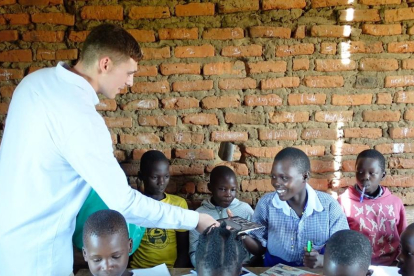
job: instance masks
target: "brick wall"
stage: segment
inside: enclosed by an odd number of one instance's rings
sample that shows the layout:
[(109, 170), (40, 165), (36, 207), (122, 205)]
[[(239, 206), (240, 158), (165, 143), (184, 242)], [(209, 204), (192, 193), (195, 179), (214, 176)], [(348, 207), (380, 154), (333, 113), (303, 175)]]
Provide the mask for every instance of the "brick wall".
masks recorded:
[(194, 207), (207, 193), (206, 184), (208, 174), (220, 160), (216, 157), (220, 141), (232, 141), (240, 147), (236, 154), (241, 161), (226, 163), (236, 171), (240, 185), (240, 198), (254, 205), (261, 194), (272, 190), (269, 179), (272, 158), (283, 147), (294, 146), (304, 150), (312, 159), (312, 177), (310, 184), (317, 189), (336, 194), (354, 182), (355, 156), (363, 149), (374, 148), (382, 152), (388, 159), (387, 177), (384, 183), (407, 204), (414, 204), (414, 179), (413, 173), (414, 135), (414, 77), (411, 71), (414, 67), (414, 40), (414, 0), (214, 0), (204, 2), (164, 0), (126, 1), (0, 0), (0, 123), (3, 130), (8, 106), (15, 86), (23, 76), (40, 68), (55, 65), (59, 59), (73, 64), (79, 55), (79, 50), (89, 30), (103, 21), (122, 25), (139, 41), (143, 49), (144, 58), (139, 64), (134, 86), (114, 100), (103, 99), (98, 107), (111, 131), (116, 155), (131, 184), (135, 185), (140, 156), (150, 148), (162, 150), (171, 160), (172, 182), (168, 191), (185, 196)]

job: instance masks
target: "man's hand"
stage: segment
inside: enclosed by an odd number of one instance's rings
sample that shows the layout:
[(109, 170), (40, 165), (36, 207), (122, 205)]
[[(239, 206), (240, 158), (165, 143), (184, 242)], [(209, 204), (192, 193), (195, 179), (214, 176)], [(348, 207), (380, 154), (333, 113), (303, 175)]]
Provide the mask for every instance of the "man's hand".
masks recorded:
[(312, 252), (307, 252), (305, 247), (305, 250), (303, 262), (305, 267), (313, 268), (322, 267), (323, 267), (324, 256), (319, 254), (319, 252), (315, 250), (310, 251)]
[(218, 222), (208, 214), (200, 213), (199, 216), (199, 220), (196, 229), (199, 233), (201, 233), (206, 229), (212, 225), (214, 225), (217, 227), (221, 226), (220, 225), (220, 223)]

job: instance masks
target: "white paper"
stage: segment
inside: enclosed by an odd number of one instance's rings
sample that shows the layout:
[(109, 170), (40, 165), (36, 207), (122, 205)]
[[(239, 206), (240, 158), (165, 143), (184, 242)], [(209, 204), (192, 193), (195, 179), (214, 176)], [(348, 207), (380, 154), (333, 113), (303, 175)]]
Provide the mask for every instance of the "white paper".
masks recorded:
[(399, 268), (398, 267), (384, 266), (372, 266), (372, 264), (369, 268), (370, 270), (371, 268), (374, 272), (372, 276), (401, 276), (398, 273)]
[[(258, 276), (245, 268), (243, 267), (242, 267), (242, 274), (240, 275), (245, 276)], [(190, 274), (180, 275), (183, 276), (196, 276), (197, 274), (197, 272), (193, 270), (189, 271), (192, 273)]]
[(151, 268), (140, 269), (136, 269), (132, 270), (134, 276), (155, 276), (153, 275), (162, 276), (171, 276), (167, 267), (165, 263)]

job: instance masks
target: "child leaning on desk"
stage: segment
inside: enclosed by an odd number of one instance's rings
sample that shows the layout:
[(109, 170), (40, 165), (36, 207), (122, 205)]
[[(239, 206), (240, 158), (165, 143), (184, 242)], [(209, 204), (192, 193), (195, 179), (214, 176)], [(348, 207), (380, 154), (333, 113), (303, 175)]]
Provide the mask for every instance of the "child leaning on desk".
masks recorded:
[[(292, 266), (305, 266), (313, 268), (323, 266), (323, 258), (322, 251), (327, 240), (337, 231), (349, 228), (346, 218), (337, 201), (328, 194), (314, 190), (308, 183), (310, 172), (310, 161), (304, 152), (296, 148), (288, 147), (279, 152), (274, 159), (271, 174), (271, 184), (277, 191), (265, 195), (258, 201), (252, 220), (265, 226), (265, 228), (253, 231), (243, 239), (244, 244), (248, 251), (257, 256), (265, 255), (264, 260), (264, 266), (273, 266), (280, 263)], [(313, 249), (309, 252), (304, 251), (309, 240), (313, 243)]]

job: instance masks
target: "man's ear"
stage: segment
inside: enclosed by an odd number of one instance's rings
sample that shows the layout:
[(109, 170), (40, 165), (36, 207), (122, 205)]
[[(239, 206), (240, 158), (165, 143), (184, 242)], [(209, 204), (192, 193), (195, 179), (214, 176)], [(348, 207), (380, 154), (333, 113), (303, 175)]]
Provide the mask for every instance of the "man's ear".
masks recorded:
[(85, 262), (88, 262), (88, 260), (85, 248), (83, 246), (82, 248), (82, 252)]
[(99, 66), (100, 72), (105, 73), (109, 71), (112, 64), (112, 63), (111, 59), (107, 56), (103, 57), (99, 60)]
[(310, 177), (310, 173), (308, 170), (305, 174), (304, 172), (303, 179), (307, 181), (307, 179), (308, 181)]
[(133, 241), (130, 237), (129, 242), (129, 246), (128, 244), (129, 248), (129, 253), (133, 252), (132, 251), (133, 243)]

